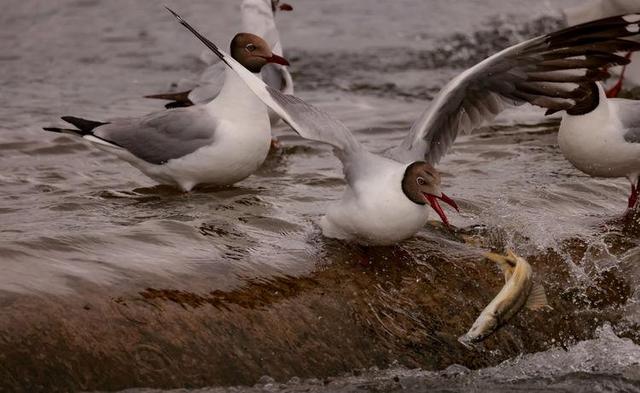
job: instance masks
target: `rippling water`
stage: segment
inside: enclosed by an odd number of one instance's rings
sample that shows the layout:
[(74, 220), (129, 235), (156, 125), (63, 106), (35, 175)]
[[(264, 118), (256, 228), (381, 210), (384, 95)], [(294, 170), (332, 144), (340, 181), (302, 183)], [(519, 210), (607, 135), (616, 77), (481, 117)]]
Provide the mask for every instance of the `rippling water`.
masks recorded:
[[(0, 390), (54, 391), (141, 388), (211, 387), (204, 391), (224, 391), (226, 386), (244, 385), (243, 391), (408, 391), (540, 390), (640, 390), (640, 291), (640, 233), (635, 222), (620, 222), (628, 193), (626, 180), (591, 179), (575, 170), (560, 155), (556, 142), (557, 119), (544, 119), (540, 111), (525, 106), (501, 115), (495, 124), (460, 139), (438, 168), (444, 173), (443, 188), (461, 204), (461, 214), (450, 213), (455, 233), (433, 223), (403, 244), (368, 251), (369, 263), (363, 265), (363, 249), (322, 237), (316, 223), (328, 204), (340, 196), (343, 184), (339, 163), (328, 147), (300, 139), (284, 127), (277, 130), (284, 148), (272, 154), (257, 175), (225, 190), (201, 189), (187, 195), (156, 185), (124, 162), (73, 139), (39, 131), (66, 113), (100, 120), (146, 113), (161, 108), (161, 103), (139, 97), (165, 90), (202, 69), (201, 48), (155, 1), (5, 0), (0, 19), (0, 82), (0, 270)], [(440, 87), (460, 70), (507, 45), (563, 25), (559, 9), (573, 2), (402, 0), (291, 0), (295, 13), (279, 15), (279, 23), (299, 96), (341, 118), (371, 150), (382, 150), (397, 143)], [(525, 312), (485, 343), (484, 350), (469, 351), (456, 341), (502, 285), (498, 270), (480, 257), (486, 249), (508, 247), (526, 256), (545, 283), (553, 310), (540, 313)], [(214, 41), (227, 43), (239, 21), (237, 1), (184, 1), (167, 2)]]

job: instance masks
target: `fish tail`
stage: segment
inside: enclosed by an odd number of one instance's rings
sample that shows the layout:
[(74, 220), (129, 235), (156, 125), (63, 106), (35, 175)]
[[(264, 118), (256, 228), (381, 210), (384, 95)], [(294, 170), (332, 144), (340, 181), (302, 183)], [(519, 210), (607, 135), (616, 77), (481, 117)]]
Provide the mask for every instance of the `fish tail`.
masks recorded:
[(539, 310), (543, 308), (553, 309), (549, 306), (546, 295), (544, 288), (540, 283), (534, 282), (525, 306), (526, 307), (531, 310)]

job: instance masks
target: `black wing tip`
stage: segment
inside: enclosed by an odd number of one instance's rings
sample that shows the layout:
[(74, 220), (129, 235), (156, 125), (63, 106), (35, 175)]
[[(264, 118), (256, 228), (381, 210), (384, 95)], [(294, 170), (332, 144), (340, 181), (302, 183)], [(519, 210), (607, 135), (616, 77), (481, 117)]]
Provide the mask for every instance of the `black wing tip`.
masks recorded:
[(148, 95), (145, 95), (144, 98), (155, 99), (175, 101), (184, 102), (193, 105), (193, 103), (188, 97), (192, 90), (187, 90), (179, 92), (171, 93), (164, 93)]
[(91, 134), (95, 128), (99, 127), (103, 125), (110, 124), (107, 122), (103, 122), (91, 120), (86, 119), (73, 116), (62, 116), (61, 119), (66, 122), (69, 123), (78, 128), (80, 133), (85, 134)]
[(640, 34), (637, 27), (640, 22), (640, 13), (627, 13), (577, 24), (548, 34), (543, 37), (546, 43), (552, 46), (565, 44), (570, 42), (574, 44), (581, 41), (584, 37), (588, 38), (589, 42), (610, 40), (614, 38), (627, 37)]
[(206, 46), (211, 50), (224, 62), (228, 64), (223, 53), (219, 49), (215, 44), (202, 35), (196, 30), (178, 14), (167, 6), (165, 5), (164, 7), (186, 28), (200, 40)]
[(181, 22), (185, 21), (180, 17), (182, 16), (179, 15), (174, 11), (166, 5), (164, 5), (165, 9), (166, 9), (177, 19)]
[(62, 128), (52, 127), (43, 127), (43, 130), (51, 132), (62, 133), (63, 131), (63, 129)]

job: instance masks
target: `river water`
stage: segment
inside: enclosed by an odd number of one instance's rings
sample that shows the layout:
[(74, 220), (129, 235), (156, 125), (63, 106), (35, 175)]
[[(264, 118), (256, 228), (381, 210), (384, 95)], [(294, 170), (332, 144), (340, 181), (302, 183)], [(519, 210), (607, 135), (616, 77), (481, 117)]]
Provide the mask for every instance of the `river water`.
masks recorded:
[[(203, 70), (202, 47), (154, 0), (4, 0), (0, 18), (0, 346), (0, 391), (124, 390), (153, 391), (180, 388), (187, 392), (322, 391), (640, 391), (640, 231), (635, 221), (621, 222), (629, 186), (625, 180), (592, 179), (580, 173), (561, 157), (556, 141), (558, 118), (544, 118), (539, 110), (527, 106), (503, 113), (493, 125), (461, 138), (439, 166), (445, 192), (457, 200), (462, 213), (448, 212), (456, 232), (433, 223), (402, 244), (370, 250), (365, 264), (361, 248), (322, 237), (317, 224), (328, 203), (340, 197), (343, 184), (340, 165), (328, 147), (298, 138), (283, 125), (276, 130), (284, 148), (271, 154), (257, 174), (225, 190), (200, 189), (188, 194), (158, 186), (127, 164), (76, 139), (42, 132), (40, 127), (59, 123), (61, 114), (100, 120), (144, 114), (161, 108), (161, 102), (142, 99), (143, 95), (161, 92)], [(378, 151), (398, 143), (438, 89), (458, 72), (507, 45), (563, 26), (560, 9), (580, 1), (478, 0), (291, 0), (295, 12), (277, 16), (298, 95), (344, 121), (367, 147)], [(456, 341), (502, 286), (499, 270), (480, 257), (485, 250), (510, 247), (527, 258), (546, 287), (552, 310), (536, 313), (524, 311), (477, 350), (468, 350)], [(214, 42), (228, 43), (240, 21), (237, 1), (166, 1)]]

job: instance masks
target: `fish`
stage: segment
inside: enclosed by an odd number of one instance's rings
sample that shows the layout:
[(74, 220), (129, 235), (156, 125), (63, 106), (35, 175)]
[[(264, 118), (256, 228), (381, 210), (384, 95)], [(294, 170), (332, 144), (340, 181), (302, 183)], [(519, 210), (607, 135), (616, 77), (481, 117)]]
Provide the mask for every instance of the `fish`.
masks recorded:
[(551, 308), (548, 304), (544, 288), (541, 284), (534, 281), (533, 271), (529, 263), (523, 258), (515, 254), (511, 250), (507, 250), (507, 256), (493, 253), (486, 253), (484, 257), (498, 264), (504, 274), (505, 284), (493, 300), (484, 308), (467, 333), (459, 337), (458, 341), (470, 349), (473, 344), (483, 341), (507, 323), (519, 312), (525, 307), (534, 311), (546, 308)]

